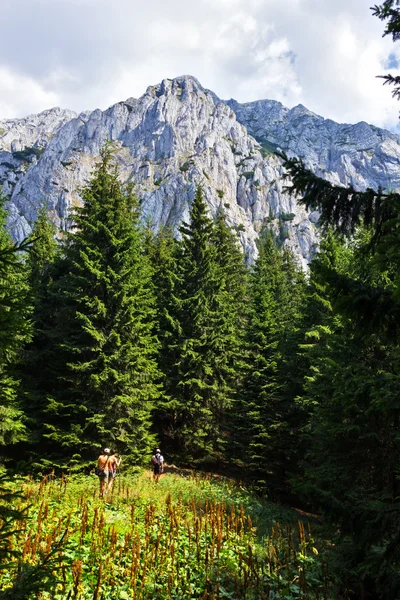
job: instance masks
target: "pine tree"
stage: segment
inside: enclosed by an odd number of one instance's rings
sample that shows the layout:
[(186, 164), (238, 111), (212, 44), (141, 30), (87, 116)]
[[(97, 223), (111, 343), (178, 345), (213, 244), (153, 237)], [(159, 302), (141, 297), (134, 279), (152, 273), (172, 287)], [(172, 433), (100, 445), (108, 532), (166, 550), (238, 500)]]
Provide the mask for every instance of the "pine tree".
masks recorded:
[[(179, 400), (179, 414), (176, 420), (176, 428), (180, 451), (188, 461), (219, 458), (225, 442), (225, 433), (222, 426), (226, 412), (232, 404), (233, 396), (234, 356), (237, 351), (235, 316), (229, 315), (228, 288), (235, 285), (231, 274), (222, 275), (222, 261), (229, 262), (222, 247), (228, 240), (216, 242), (215, 227), (207, 212), (201, 189), (198, 188), (191, 208), (190, 223), (181, 227), (182, 240), (179, 251), (179, 292), (176, 296), (179, 302), (178, 308), (179, 334), (176, 342), (171, 343), (177, 351), (176, 369), (171, 379), (171, 395)], [(223, 227), (221, 222), (218, 227)]]
[(39, 449), (44, 431), (42, 420), (48, 394), (52, 394), (54, 383), (57, 379), (56, 364), (51, 350), (52, 346), (52, 334), (57, 326), (58, 299), (54, 297), (52, 291), (58, 273), (60, 260), (58, 245), (55, 238), (56, 230), (47, 213), (44, 205), (40, 210), (33, 226), (27, 262), (27, 279), (32, 300), (32, 339), (24, 348), (22, 361), (20, 366), (22, 382), (21, 392), (23, 405), (29, 431), (29, 456), (33, 456), (35, 445), (42, 454), (44, 450), (43, 446)]
[(390, 269), (384, 272), (377, 269), (376, 257), (367, 251), (371, 235), (360, 231), (350, 246), (335, 249), (332, 244), (324, 248), (314, 266), (312, 277), (320, 291), (324, 290), (325, 302), (318, 304), (325, 309), (324, 325), (313, 326), (309, 333), (310, 369), (302, 401), (306, 402), (311, 413), (308, 439), (309, 449), (304, 471), (297, 488), (336, 525), (340, 525), (340, 538), (335, 541), (341, 551), (341, 570), (347, 569), (360, 583), (361, 596), (370, 592), (372, 597), (392, 598), (397, 585), (399, 535), (400, 515), (397, 498), (400, 487), (396, 473), (400, 454), (397, 445), (400, 407), (399, 403), (400, 389), (397, 376), (400, 356), (398, 341), (390, 340), (377, 329), (363, 326), (349, 301), (349, 290), (340, 287), (339, 282), (353, 281), (353, 301), (361, 290), (374, 285), (377, 290), (395, 275)]
[[(303, 399), (311, 410), (309, 449), (304, 475), (298, 487), (320, 510), (324, 511), (341, 535), (336, 541), (341, 574), (346, 573), (357, 598), (394, 598), (400, 589), (399, 564), (400, 549), (399, 452), (400, 388), (398, 383), (400, 327), (400, 267), (399, 254), (400, 194), (380, 189), (361, 191), (334, 185), (312, 174), (301, 161), (281, 155), (292, 179), (292, 192), (303, 196), (301, 201), (306, 207), (320, 210), (322, 228), (329, 226), (349, 237), (351, 256), (347, 263), (319, 262), (317, 287), (324, 292), (323, 304), (319, 303), (317, 326), (309, 329), (318, 347), (318, 357), (311, 347), (310, 370)], [(382, 5), (373, 7), (374, 14), (387, 23), (384, 35), (392, 35), (396, 41), (400, 34), (400, 12), (397, 0), (386, 0)], [(387, 75), (384, 82), (394, 85), (394, 96), (399, 97), (400, 78)], [(320, 326), (321, 306), (332, 311), (324, 325)]]
[(49, 277), (50, 268), (56, 257), (57, 251), (57, 243), (55, 238), (56, 230), (54, 223), (49, 218), (46, 206), (42, 206), (38, 213), (37, 218), (33, 226), (31, 236), (32, 240), (28, 257), (28, 264), (30, 276), (30, 285), (35, 291), (36, 304), (40, 304), (40, 289), (43, 281), (48, 281)]
[(216, 251), (216, 259), (221, 289), (220, 302), (222, 308), (220, 316), (224, 318), (225, 336), (225, 341), (229, 346), (228, 352), (231, 357), (230, 361), (235, 362), (234, 370), (237, 362), (241, 351), (240, 347), (243, 341), (244, 330), (246, 323), (246, 311), (245, 306), (247, 298), (248, 273), (237, 232), (228, 225), (226, 214), (221, 205), (218, 211), (214, 223), (213, 240)]
[(180, 411), (180, 405), (175, 386), (178, 377), (177, 364), (179, 357), (179, 341), (181, 337), (181, 329), (179, 319), (179, 294), (182, 287), (181, 283), (178, 256), (179, 245), (171, 230), (167, 228), (161, 228), (156, 235), (148, 231), (146, 243), (146, 250), (152, 269), (152, 278), (156, 301), (156, 319), (155, 332), (160, 345), (158, 360), (159, 369), (162, 375), (163, 389), (163, 396), (158, 400), (153, 413), (153, 423), (166, 453), (173, 458), (178, 451), (177, 427)]
[(282, 486), (287, 476), (287, 470), (293, 466), (298, 444), (297, 408), (292, 394), (295, 387), (292, 383), (294, 359), (292, 355), (295, 351), (297, 338), (293, 336), (304, 284), (304, 279), (292, 256), (287, 252), (279, 249), (272, 233), (266, 229), (261, 235), (259, 241), (259, 254), (250, 277), (250, 294), (249, 323), (247, 333), (247, 367), (239, 402), (238, 409), (241, 419), (237, 434), (239, 452), (249, 473), (264, 486), (266, 481), (275, 487)]
[(6, 226), (7, 220), (7, 215), (4, 204), (5, 200), (1, 196), (0, 201), (0, 444), (5, 445), (14, 443), (25, 437), (25, 429), (24, 418), (18, 397), (19, 381), (16, 374), (15, 368), (20, 359), (21, 348), (29, 340), (31, 333), (30, 317), (31, 309), (26, 273), (26, 265), (21, 253), (28, 248), (25, 243), (19, 244), (13, 244)]
[(91, 181), (82, 191), (83, 207), (76, 210), (74, 217), (75, 232), (69, 235), (65, 250), (65, 271), (54, 290), (60, 297), (56, 338), (53, 343), (59, 362), (64, 363), (58, 374), (58, 387), (48, 401), (43, 419), (46, 431), (45, 436), (56, 453), (65, 455), (71, 464), (93, 456), (100, 446), (115, 446), (136, 462), (143, 461), (150, 451), (153, 439), (149, 431), (151, 409), (159, 394), (157, 379), (159, 375), (156, 363), (157, 343), (153, 334), (154, 318), (154, 301), (148, 260), (143, 251), (143, 237), (139, 228), (139, 206), (131, 188), (124, 190), (118, 179), (118, 170), (112, 166), (112, 151), (107, 147), (102, 153), (100, 166), (95, 172)]
[(180, 420), (178, 424), (181, 450), (188, 460), (201, 459), (214, 455), (219, 448), (220, 441), (219, 416), (227, 401), (221, 390), (215, 362), (216, 356), (215, 342), (217, 311), (217, 299), (220, 289), (217, 273), (215, 248), (212, 243), (213, 223), (207, 212), (201, 189), (197, 188), (196, 194), (191, 208), (189, 224), (184, 223), (180, 229), (182, 239), (179, 259), (182, 285), (180, 292), (181, 305), (179, 318), (181, 329), (175, 386), (177, 396), (180, 402)]
[[(213, 240), (216, 250), (216, 259), (218, 276), (220, 283), (220, 288), (218, 301), (219, 309), (218, 333), (220, 338), (221, 358), (224, 362), (225, 379), (231, 400), (229, 410), (222, 415), (221, 424), (224, 430), (224, 435), (230, 446), (234, 446), (234, 431), (236, 427), (236, 415), (238, 407), (238, 392), (244, 376), (246, 363), (245, 358), (245, 339), (247, 323), (248, 277), (248, 268), (245, 262), (243, 252), (239, 244), (238, 232), (227, 224), (227, 215), (221, 205), (217, 213), (214, 224)], [(229, 457), (233, 455), (233, 447), (230, 448)]]

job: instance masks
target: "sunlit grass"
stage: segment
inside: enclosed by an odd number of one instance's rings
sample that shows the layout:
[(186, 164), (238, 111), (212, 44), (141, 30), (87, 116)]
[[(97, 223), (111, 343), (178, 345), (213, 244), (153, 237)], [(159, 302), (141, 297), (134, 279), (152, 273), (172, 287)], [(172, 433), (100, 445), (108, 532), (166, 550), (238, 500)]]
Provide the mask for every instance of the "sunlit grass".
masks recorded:
[[(21, 523), (21, 531), (13, 535), (12, 544), (22, 549), (22, 563), (37, 564), (64, 535), (60, 559), (59, 583), (54, 593), (41, 592), (35, 598), (61, 600), (95, 600), (224, 598), (239, 599), (321, 599), (329, 597), (327, 569), (319, 555), (310, 530), (301, 522), (297, 523), (294, 513), (249, 495), (244, 488), (226, 480), (208, 477), (165, 474), (156, 485), (147, 471), (133, 475), (118, 476), (112, 493), (104, 501), (99, 498), (98, 479), (93, 476), (75, 476), (37, 482), (25, 479), (22, 485), (23, 499), (15, 499), (15, 508), (22, 509), (28, 505), (28, 519)], [(12, 585), (12, 571), (1, 571), (0, 582), (3, 588)]]

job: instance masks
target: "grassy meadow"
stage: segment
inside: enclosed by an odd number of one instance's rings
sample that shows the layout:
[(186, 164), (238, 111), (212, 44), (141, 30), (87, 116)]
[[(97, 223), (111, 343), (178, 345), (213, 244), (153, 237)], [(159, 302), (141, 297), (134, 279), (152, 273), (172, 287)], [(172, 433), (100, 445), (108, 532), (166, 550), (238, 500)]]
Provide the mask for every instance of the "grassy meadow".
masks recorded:
[[(0, 570), (0, 598), (19, 600), (26, 598), (76, 600), (238, 599), (242, 600), (281, 599), (326, 600), (331, 598), (328, 568), (308, 522), (299, 519), (297, 513), (251, 495), (242, 487), (228, 480), (196, 475), (165, 473), (157, 485), (152, 481), (150, 471), (118, 476), (112, 494), (104, 501), (99, 499), (98, 480), (94, 475), (66, 477), (36, 481), (32, 479), (16, 480), (3, 486), (3, 503), (13, 517), (8, 523), (7, 542), (7, 567)], [(26, 596), (31, 580), (41, 572), (41, 584)]]

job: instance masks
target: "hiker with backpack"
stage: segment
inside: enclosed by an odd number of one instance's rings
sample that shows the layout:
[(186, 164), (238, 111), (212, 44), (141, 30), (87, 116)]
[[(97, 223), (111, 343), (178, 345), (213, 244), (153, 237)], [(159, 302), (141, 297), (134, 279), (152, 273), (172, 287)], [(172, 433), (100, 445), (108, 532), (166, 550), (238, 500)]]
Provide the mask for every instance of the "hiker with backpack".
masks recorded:
[(106, 492), (106, 486), (109, 478), (110, 456), (110, 448), (105, 448), (99, 456), (97, 462), (97, 466), (95, 469), (95, 473), (99, 478), (100, 492), (99, 497), (103, 498)]
[(155, 454), (152, 458), (153, 472), (153, 479), (155, 483), (158, 483), (161, 474), (163, 473), (164, 469), (163, 465), (164, 461), (164, 459), (159, 448), (157, 448), (155, 452)]

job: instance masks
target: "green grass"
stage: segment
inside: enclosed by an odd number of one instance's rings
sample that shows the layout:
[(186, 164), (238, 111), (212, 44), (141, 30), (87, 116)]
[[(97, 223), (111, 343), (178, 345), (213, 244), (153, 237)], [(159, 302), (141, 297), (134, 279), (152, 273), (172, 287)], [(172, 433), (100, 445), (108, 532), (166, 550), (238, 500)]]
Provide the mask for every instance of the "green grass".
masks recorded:
[(98, 498), (98, 479), (94, 476), (81, 476), (37, 482), (29, 479), (10, 485), (13, 491), (19, 490), (21, 497), (8, 499), (9, 507), (19, 511), (27, 509), (27, 519), (19, 521), (17, 533), (9, 534), (7, 543), (19, 551), (8, 559), (8, 567), (0, 571), (0, 589), (12, 588), (15, 571), (10, 566), (20, 565), (20, 573), (41, 563), (52, 550), (58, 561), (55, 569), (58, 581), (51, 591), (39, 591), (28, 598), (63, 600), (193, 599), (198, 598), (213, 600), (227, 598), (232, 600), (291, 599), (316, 600), (330, 597), (327, 570), (307, 524), (297, 521), (297, 513), (250, 495), (245, 488), (225, 479), (190, 475), (164, 474), (158, 484), (153, 483), (149, 472), (118, 476), (113, 492), (105, 502)]

